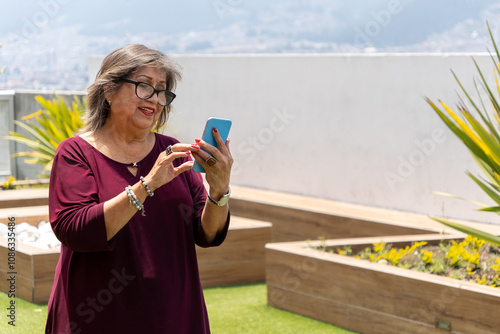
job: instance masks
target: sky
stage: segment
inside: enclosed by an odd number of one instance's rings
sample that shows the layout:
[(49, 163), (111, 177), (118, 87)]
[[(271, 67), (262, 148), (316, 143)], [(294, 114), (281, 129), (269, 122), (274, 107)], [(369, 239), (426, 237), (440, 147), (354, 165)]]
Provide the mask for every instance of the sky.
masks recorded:
[(360, 35), (371, 37), (376, 34), (376, 38), (371, 38), (373, 44), (378, 47), (411, 44), (421, 42), (430, 34), (443, 32), (468, 19), (478, 19), (483, 10), (498, 1), (490, 0), (361, 0), (354, 1), (336, 0), (276, 0), (272, 1), (256, 0), (187, 0), (183, 1), (133, 0), (111, 1), (83, 0), (26, 0), (13, 2), (2, 0), (0, 5), (4, 10), (0, 11), (0, 40), (8, 40), (15, 36), (28, 39), (34, 38), (51, 30), (71, 28), (78, 32), (78, 36), (115, 38), (119, 40), (126, 36), (161, 33), (166, 37), (181, 34), (214, 31), (225, 33), (236, 26), (254, 27), (258, 34), (291, 34), (294, 38), (341, 43), (351, 43)]
[[(489, 20), (494, 32), (500, 32), (497, 26), (500, 21), (500, 3), (495, 0), (276, 0), (187, 0), (183, 1), (135, 0), (108, 1), (88, 0), (34, 0), (12, 1), (0, 0), (0, 44), (0, 64), (5, 66), (7, 73), (0, 76), (0, 88), (12, 88), (18, 85), (29, 88), (54, 88), (55, 83), (66, 89), (80, 89), (84, 83), (88, 56), (106, 54), (117, 48), (129, 43), (143, 43), (170, 54), (245, 53), (336, 53), (371, 52), (485, 52), (489, 40), (485, 22)], [(65, 82), (64, 76), (72, 77), (71, 81)]]

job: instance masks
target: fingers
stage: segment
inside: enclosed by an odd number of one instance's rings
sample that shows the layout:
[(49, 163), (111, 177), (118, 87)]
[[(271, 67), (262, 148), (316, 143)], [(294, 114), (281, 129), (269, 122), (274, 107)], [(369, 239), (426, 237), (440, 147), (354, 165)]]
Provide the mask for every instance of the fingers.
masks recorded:
[(227, 138), (226, 143), (225, 145), (230, 156), (231, 156), (231, 153), (229, 145), (230, 144), (230, 140), (231, 139)]
[[(195, 160), (199, 163), (200, 163), (202, 167), (206, 170), (208, 166), (205, 162), (210, 156), (209, 154), (201, 150), (198, 152), (193, 152), (192, 155)], [(203, 157), (202, 155), (203, 153)]]
[(194, 164), (194, 161), (188, 161), (175, 168), (174, 167), (175, 175), (176, 176), (178, 176), (180, 174), (193, 168)]
[[(166, 150), (160, 153), (153, 167), (146, 177), (148, 180), (148, 184), (151, 189), (156, 189), (168, 183), (180, 174), (188, 170), (193, 168), (194, 162), (190, 159), (186, 160), (187, 157), (191, 156), (193, 150), (196, 152), (200, 149), (197, 145), (185, 144), (178, 143), (174, 145), (170, 146), (171, 150), (167, 150), (172, 153), (167, 154)], [(174, 163), (174, 160), (180, 158), (184, 159), (178, 163)]]
[(177, 143), (168, 147), (171, 147), (171, 153), (169, 154), (167, 154), (168, 148), (164, 151), (165, 153), (165, 155), (170, 155), (176, 152), (196, 151), (199, 150), (200, 147), (198, 145), (194, 144), (187, 144), (181, 143)]
[(197, 144), (193, 144), (177, 143), (172, 145), (160, 154), (159, 159), (163, 156), (165, 162), (172, 163), (175, 159), (180, 158), (184, 158), (190, 155), (194, 152), (199, 152), (201, 147)]
[[(219, 173), (223, 170), (229, 173), (233, 162), (232, 156), (229, 147), (230, 140), (228, 138), (225, 143), (224, 143), (219, 133), (216, 128), (213, 128), (213, 134), (216, 141), (218, 147), (213, 146), (200, 139), (196, 139), (197, 144), (204, 150), (192, 151), (193, 157), (204, 168), (206, 172), (218, 170)], [(208, 160), (213, 157), (216, 161), (210, 161)], [(207, 165), (207, 161), (209, 162)]]
[(227, 150), (226, 146), (222, 139), (218, 130), (214, 127), (212, 131), (215, 139), (217, 143), (217, 147), (222, 154), (226, 156)]
[[(210, 144), (200, 139), (196, 139), (196, 143), (202, 148), (208, 152), (199, 151), (197, 152), (204, 161), (212, 156), (218, 160), (222, 160), (224, 156), (231, 155), (226, 145), (223, 141), (219, 133), (216, 128), (213, 128), (213, 134), (217, 144), (217, 147), (213, 146)], [(210, 154), (206, 153), (209, 152)]]
[(180, 152), (175, 152), (168, 155), (165, 153), (167, 152), (161, 153), (164, 154), (164, 161), (167, 163), (172, 163), (173, 161), (174, 160), (178, 158), (184, 158), (191, 155), (191, 151), (184, 151)]

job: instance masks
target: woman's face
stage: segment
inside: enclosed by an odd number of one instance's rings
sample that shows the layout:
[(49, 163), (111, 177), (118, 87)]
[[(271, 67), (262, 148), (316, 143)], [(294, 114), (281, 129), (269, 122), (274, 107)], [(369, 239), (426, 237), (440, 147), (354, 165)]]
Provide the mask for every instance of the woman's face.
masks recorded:
[[(109, 95), (107, 100), (111, 100), (111, 108), (108, 116), (108, 120), (121, 128), (128, 128), (133, 127), (138, 129), (150, 131), (158, 119), (163, 108), (158, 102), (158, 97), (156, 93), (149, 98), (144, 100), (140, 99), (136, 94), (136, 88), (135, 84), (124, 81), (116, 93)], [(145, 82), (156, 88), (157, 90), (166, 88), (166, 84), (165, 80), (166, 76), (164, 71), (155, 67), (144, 67), (130, 76), (129, 79), (139, 82)]]

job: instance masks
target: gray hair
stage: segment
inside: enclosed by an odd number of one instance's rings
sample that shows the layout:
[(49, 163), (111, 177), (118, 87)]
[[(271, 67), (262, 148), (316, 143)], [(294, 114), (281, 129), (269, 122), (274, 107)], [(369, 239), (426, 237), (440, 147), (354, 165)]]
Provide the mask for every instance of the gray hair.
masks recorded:
[[(140, 44), (131, 44), (118, 49), (109, 54), (103, 61), (100, 69), (93, 84), (88, 87), (88, 98), (87, 109), (84, 115), (84, 127), (83, 132), (88, 131), (95, 132), (103, 126), (107, 118), (110, 108), (110, 106), (105, 96), (105, 87), (107, 94), (111, 94), (117, 91), (121, 86), (121, 79), (128, 77), (146, 66), (153, 66), (165, 71), (166, 75), (166, 89), (170, 91), (175, 89), (177, 81), (181, 79), (180, 66), (163, 53)], [(172, 109), (172, 104), (163, 108), (155, 127), (158, 132), (166, 122), (169, 114)]]

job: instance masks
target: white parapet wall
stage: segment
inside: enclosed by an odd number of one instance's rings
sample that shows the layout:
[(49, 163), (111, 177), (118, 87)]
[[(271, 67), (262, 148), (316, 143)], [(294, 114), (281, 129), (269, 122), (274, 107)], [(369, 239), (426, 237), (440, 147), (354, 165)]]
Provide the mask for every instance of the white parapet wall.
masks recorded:
[[(492, 204), (464, 172), (479, 170), (467, 150), (445, 126), (424, 100), (427, 96), (434, 101), (443, 100), (452, 108), (459, 102), (459, 87), (450, 70), (454, 71), (474, 97), (479, 97), (474, 91), (473, 78), (477, 75), (472, 56), (484, 71), (487, 81), (494, 86), (493, 61), (488, 54), (355, 54), (279, 55), (179, 55), (173, 57), (183, 66), (183, 78), (176, 91), (175, 111), (171, 115), (166, 133), (188, 143), (201, 136), (206, 118), (215, 116), (232, 119), (231, 148), (235, 161), (232, 184), (306, 195), (347, 202), (449, 217), (500, 224), (496, 214), (475, 212), (476, 207), (464, 201), (433, 195), (429, 191), (442, 191)], [(102, 57), (91, 57), (89, 61), (89, 77), (94, 79)]]

